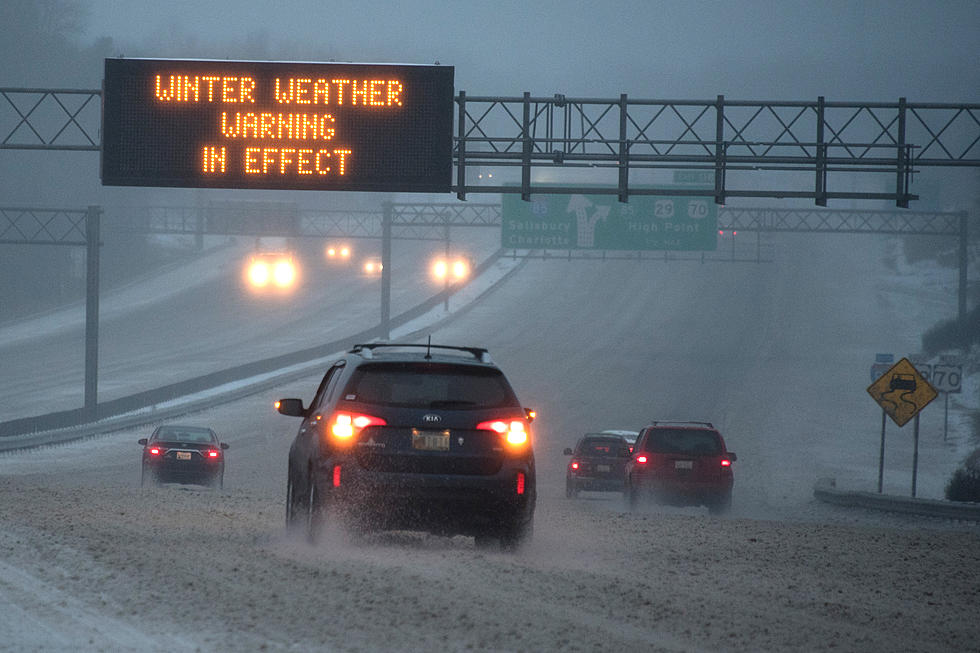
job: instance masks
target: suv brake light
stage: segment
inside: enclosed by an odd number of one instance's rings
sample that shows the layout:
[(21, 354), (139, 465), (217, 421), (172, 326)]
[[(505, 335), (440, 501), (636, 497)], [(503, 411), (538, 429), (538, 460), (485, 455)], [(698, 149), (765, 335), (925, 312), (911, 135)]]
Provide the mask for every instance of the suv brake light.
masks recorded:
[(329, 432), (335, 439), (345, 442), (350, 441), (365, 428), (369, 426), (383, 426), (387, 424), (386, 420), (381, 418), (362, 414), (343, 412), (336, 412), (331, 418), (329, 428)]
[(642, 464), (646, 464), (648, 461), (648, 457), (645, 455), (638, 455), (635, 459), (637, 463)]
[(729, 459), (726, 458), (721, 460), (721, 466), (724, 467), (730, 467), (732, 463), (733, 462)]
[(521, 446), (527, 444), (528, 440), (528, 429), (526, 419), (504, 419), (502, 420), (490, 420), (482, 422), (476, 425), (476, 430), (490, 430), (505, 436), (506, 442), (512, 446)]

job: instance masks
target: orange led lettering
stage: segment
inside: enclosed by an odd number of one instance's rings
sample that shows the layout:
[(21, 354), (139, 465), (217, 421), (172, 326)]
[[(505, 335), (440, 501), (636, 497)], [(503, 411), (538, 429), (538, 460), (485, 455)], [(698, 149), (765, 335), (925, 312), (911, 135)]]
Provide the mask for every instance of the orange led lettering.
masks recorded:
[(222, 112), (221, 117), (221, 129), (223, 137), (236, 138), (241, 134), (241, 113), (234, 113), (234, 121), (233, 125), (229, 125), (227, 112)]
[(361, 104), (365, 105), (369, 105), (369, 94), (368, 90), (369, 86), (369, 82), (365, 79), (359, 87), (357, 80), (352, 80), (351, 85), (351, 101), (355, 106), (358, 102), (358, 97), (361, 97)]
[[(395, 106), (402, 106), (403, 84), (397, 80), (363, 79), (349, 79), (275, 78), (273, 85), (273, 96), (278, 104), (330, 104), (343, 105), (345, 101), (354, 106), (374, 107)], [(241, 102), (247, 96), (249, 102), (254, 102), (250, 91), (246, 94), (243, 89)], [(254, 89), (254, 80), (249, 79)]]
[(236, 77), (224, 77), (222, 80), (222, 102), (227, 103), (234, 103), (238, 100), (233, 96), (234, 90), (234, 84), (238, 78)]
[(281, 92), (281, 80), (276, 77), (274, 87), (274, 95), (277, 102), (282, 103), (290, 103), (292, 96), (292, 79), (289, 80), (288, 91), (284, 92)]
[(300, 79), (291, 80), (291, 86), (294, 81), (295, 83), (295, 92), (294, 94), (295, 102), (301, 104), (310, 104), (311, 100), (306, 97), (311, 90), (309, 87), (313, 80), (306, 78), (298, 78)]
[(244, 171), (248, 174), (257, 174), (261, 172), (261, 170), (252, 167), (253, 164), (258, 162), (254, 159), (256, 154), (261, 151), (261, 148), (255, 147), (248, 147), (245, 151)]
[(214, 102), (214, 84), (222, 79), (217, 76), (205, 76), (200, 79), (206, 83), (207, 87), (207, 102)]
[(190, 98), (192, 92), (194, 97), (193, 101), (198, 103), (200, 95), (199, 82), (199, 77), (195, 76), (192, 78), (188, 76), (184, 76), (182, 79), (181, 89), (182, 87), (182, 97), (177, 99), (187, 102), (187, 101), (191, 101)]
[(205, 146), (203, 149), (203, 172), (208, 173), (212, 173), (216, 172), (225, 173), (226, 169), (226, 151), (224, 147), (213, 147)]
[(243, 102), (256, 103), (252, 93), (255, 87), (255, 80), (250, 77), (240, 77), (240, 93), (239, 102)]
[(288, 164), (293, 162), (293, 161), (290, 155), (296, 152), (296, 149), (287, 148), (283, 148), (279, 150), (280, 166), (280, 174), (285, 175), (286, 173), (286, 169)]
[(251, 130), (251, 138), (258, 138), (259, 131), (258, 122), (258, 117), (253, 113), (245, 113), (242, 120), (241, 138), (249, 138), (249, 130)]
[(343, 103), (344, 85), (350, 83), (350, 80), (344, 79), (332, 79), (332, 83), (337, 85), (337, 96), (336, 103), (341, 106)]
[(293, 120), (291, 114), (278, 114), (277, 124), (277, 132), (276, 136), (278, 139), (282, 139), (285, 132), (287, 138), (292, 139), (293, 129)]
[(319, 150), (316, 154), (315, 163), (315, 167), (318, 174), (323, 175), (328, 174), (330, 170), (329, 166), (321, 165), (321, 157), (326, 158), (330, 158), (330, 153), (325, 150)]
[(378, 87), (385, 85), (385, 82), (381, 80), (370, 80), (368, 83), (368, 104), (372, 106), (384, 106), (385, 104), (384, 100), (378, 97), (382, 95), (382, 89)]
[(339, 158), (338, 171), (338, 175), (344, 175), (346, 167), (347, 160), (347, 156), (353, 152), (348, 149), (343, 149), (339, 150), (333, 150), (334, 155)]
[(262, 151), (262, 173), (267, 175), (269, 167), (275, 162), (275, 156), (277, 153), (277, 148), (264, 148)]
[[(313, 93), (313, 104), (321, 103), (325, 105), (329, 103), (329, 81), (322, 79), (318, 79), (314, 82)], [(322, 103), (320, 100), (322, 97)]]
[(260, 116), (260, 125), (259, 138), (273, 138), (274, 135), (272, 130), (276, 123), (276, 116), (270, 113), (262, 113)]
[(302, 126), (300, 136), (301, 139), (305, 140), (308, 138), (307, 134), (309, 134), (309, 139), (312, 140), (316, 139), (317, 135), (318, 122), (316, 115), (312, 115), (302, 114)]
[(320, 135), (323, 140), (332, 140), (335, 134), (335, 128), (327, 126), (328, 120), (331, 124), (336, 121), (330, 113), (322, 116), (320, 124)]
[(161, 75), (156, 75), (155, 80), (155, 90), (157, 99), (163, 101), (171, 101), (174, 97), (174, 76), (170, 75), (170, 83), (168, 87), (163, 87), (161, 80)]
[(313, 151), (312, 149), (298, 149), (297, 164), (297, 172), (302, 175), (310, 175), (314, 173), (313, 169), (310, 167), (313, 163), (312, 159)]
[[(318, 150), (303, 148), (268, 148), (250, 147), (245, 149), (244, 160), (244, 173), (251, 175), (260, 174), (264, 175), (277, 174), (284, 176), (292, 174), (303, 175), (327, 175), (332, 172), (338, 175), (345, 175), (352, 149)], [(224, 148), (205, 148), (204, 159), (205, 172), (220, 170), (224, 171), (225, 159)]]
[(387, 105), (390, 106), (395, 105), (402, 106), (400, 95), (403, 89), (403, 85), (397, 80), (389, 80), (387, 87)]
[(220, 122), (221, 134), (227, 138), (259, 139), (318, 140), (332, 140), (337, 132), (333, 126), (335, 119), (332, 114), (323, 114), (241, 113), (222, 112)]

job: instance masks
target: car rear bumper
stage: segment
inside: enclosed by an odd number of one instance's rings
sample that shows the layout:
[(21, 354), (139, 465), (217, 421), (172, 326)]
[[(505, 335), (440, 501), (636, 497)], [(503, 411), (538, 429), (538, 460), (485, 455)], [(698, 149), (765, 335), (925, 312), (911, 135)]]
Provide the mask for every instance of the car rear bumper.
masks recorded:
[(151, 472), (159, 479), (163, 481), (170, 480), (192, 482), (196, 480), (208, 480), (223, 474), (223, 464), (219, 463), (194, 462), (188, 463), (174, 463), (167, 461), (145, 462), (146, 471)]
[(624, 480), (621, 478), (605, 478), (582, 476), (566, 476), (566, 483), (570, 486), (579, 491), (595, 491), (618, 492), (624, 491)]
[[(529, 521), (533, 517), (536, 495), (534, 471), (528, 464), (506, 464), (494, 475), (407, 474), (364, 470), (352, 459), (341, 458), (325, 460), (317, 471), (317, 487), (327, 506), (367, 525), (386, 529), (405, 528), (457, 534), (479, 534), (494, 530), (504, 525)], [(522, 487), (519, 492), (518, 474), (523, 474)]]
[(704, 480), (682, 479), (643, 478), (635, 482), (640, 493), (653, 495), (659, 500), (672, 503), (696, 505), (709, 503), (729, 495), (733, 487), (733, 478), (723, 478)]

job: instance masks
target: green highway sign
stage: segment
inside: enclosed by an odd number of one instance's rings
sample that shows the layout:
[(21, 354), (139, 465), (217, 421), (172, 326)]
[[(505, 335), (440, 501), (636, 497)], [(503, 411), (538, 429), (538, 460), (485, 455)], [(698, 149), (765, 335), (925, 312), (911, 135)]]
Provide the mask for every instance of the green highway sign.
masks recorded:
[(523, 201), (518, 194), (505, 194), (502, 200), (502, 247), (517, 249), (568, 249), (714, 251), (717, 245), (717, 207), (710, 198), (673, 196), (631, 196), (629, 203), (620, 203), (615, 195), (552, 195), (546, 194), (532, 195), (530, 201)]
[(709, 187), (714, 187), (715, 174), (715, 170), (687, 169), (673, 171), (673, 180), (675, 184), (683, 184), (706, 185)]

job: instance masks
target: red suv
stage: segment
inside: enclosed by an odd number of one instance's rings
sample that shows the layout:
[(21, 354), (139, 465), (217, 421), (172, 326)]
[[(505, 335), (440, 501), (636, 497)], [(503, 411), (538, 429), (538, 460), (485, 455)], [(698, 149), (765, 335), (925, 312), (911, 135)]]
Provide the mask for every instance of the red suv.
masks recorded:
[(713, 514), (723, 513), (730, 508), (733, 483), (732, 463), (737, 459), (735, 454), (729, 451), (719, 431), (709, 422), (671, 422), (655, 421), (641, 431), (631, 458), (626, 465), (626, 495), (632, 508), (648, 498), (660, 503), (674, 505), (706, 505)]

